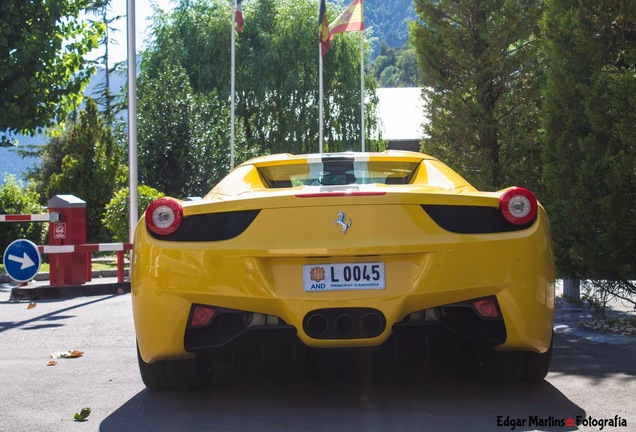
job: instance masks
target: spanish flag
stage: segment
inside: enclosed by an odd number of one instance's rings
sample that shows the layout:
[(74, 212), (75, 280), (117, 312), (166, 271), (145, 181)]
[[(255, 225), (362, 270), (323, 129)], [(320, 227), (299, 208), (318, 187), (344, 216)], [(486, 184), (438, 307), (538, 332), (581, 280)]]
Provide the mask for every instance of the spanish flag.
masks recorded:
[(323, 57), (326, 54), (330, 48), (331, 41), (329, 33), (329, 29), (327, 15), (325, 0), (321, 0), (320, 6), (319, 19), (319, 40), (321, 47), (321, 53)]
[(331, 41), (336, 34), (351, 31), (360, 31), (364, 30), (363, 9), (363, 0), (354, 0), (329, 26), (329, 41)]

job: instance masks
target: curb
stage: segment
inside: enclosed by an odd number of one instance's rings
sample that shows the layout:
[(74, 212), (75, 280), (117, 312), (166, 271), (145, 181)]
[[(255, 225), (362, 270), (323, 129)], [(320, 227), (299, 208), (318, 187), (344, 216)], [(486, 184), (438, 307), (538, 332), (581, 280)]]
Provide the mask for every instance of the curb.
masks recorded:
[[(45, 281), (49, 280), (49, 273), (39, 273), (31, 280), (34, 281)], [(11, 283), (15, 283), (15, 282), (11, 277), (6, 274), (1, 274), (0, 277), (0, 283), (5, 284)]]
[(84, 285), (73, 285), (60, 287), (54, 286), (22, 287), (12, 288), (9, 301), (16, 302), (26, 300), (30, 301), (39, 300), (52, 300), (67, 299), (79, 297), (110, 295), (120, 295), (130, 293), (130, 282), (116, 283), (95, 283)]
[[(117, 270), (115, 269), (113, 270), (93, 270), (91, 274), (92, 278), (93, 279), (117, 277)], [(50, 279), (50, 274), (47, 272), (43, 272), (38, 274), (31, 280), (36, 282), (49, 281)], [(0, 274), (0, 284), (7, 283), (14, 283), (14, 281), (11, 277), (6, 274)], [(129, 275), (129, 269), (125, 267), (124, 271), (124, 275), (127, 276)]]

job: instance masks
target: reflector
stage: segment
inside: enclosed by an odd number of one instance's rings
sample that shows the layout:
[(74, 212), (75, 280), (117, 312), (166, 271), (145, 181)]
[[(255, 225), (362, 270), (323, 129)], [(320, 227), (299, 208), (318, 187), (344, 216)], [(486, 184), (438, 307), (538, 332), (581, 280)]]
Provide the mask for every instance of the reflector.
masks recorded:
[(195, 306), (191, 317), (190, 326), (193, 327), (199, 327), (208, 325), (212, 319), (214, 315), (214, 309), (209, 307), (203, 306)]
[(499, 314), (495, 300), (491, 298), (479, 300), (473, 302), (473, 305), (478, 313), (480, 315), (485, 318), (498, 318)]

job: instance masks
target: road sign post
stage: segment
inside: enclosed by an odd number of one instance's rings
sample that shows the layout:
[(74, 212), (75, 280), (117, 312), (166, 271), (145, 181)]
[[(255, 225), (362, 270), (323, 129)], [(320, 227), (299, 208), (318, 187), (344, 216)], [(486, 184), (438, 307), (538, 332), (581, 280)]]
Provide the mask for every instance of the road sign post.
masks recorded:
[(6, 249), (3, 256), (3, 264), (8, 275), (14, 280), (18, 282), (27, 282), (31, 280), (36, 276), (40, 269), (41, 263), (41, 257), (37, 246), (31, 241), (24, 239), (20, 239), (12, 242)]

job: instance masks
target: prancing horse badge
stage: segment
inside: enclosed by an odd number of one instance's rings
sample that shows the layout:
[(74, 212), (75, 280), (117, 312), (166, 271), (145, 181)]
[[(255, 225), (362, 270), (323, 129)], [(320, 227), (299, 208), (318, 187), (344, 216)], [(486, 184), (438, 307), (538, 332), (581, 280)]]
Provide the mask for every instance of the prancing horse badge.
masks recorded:
[(346, 234), (352, 224), (352, 222), (350, 218), (347, 219), (345, 213), (343, 212), (339, 212), (338, 217), (334, 222), (336, 224), (341, 226), (342, 232), (344, 234)]

